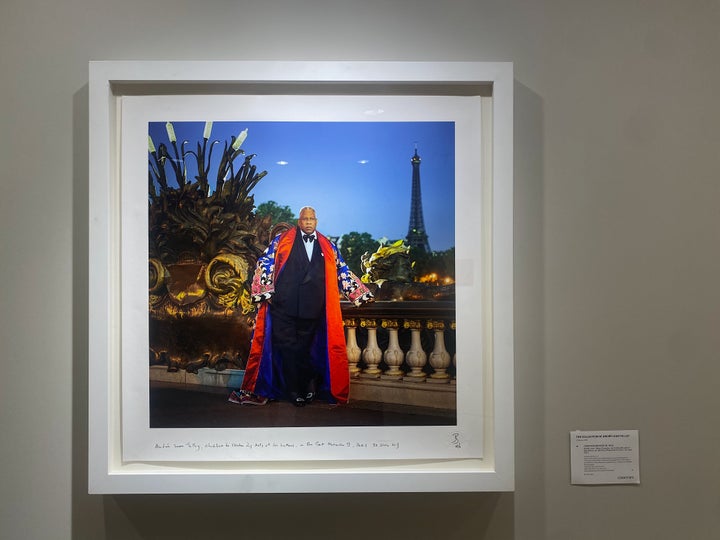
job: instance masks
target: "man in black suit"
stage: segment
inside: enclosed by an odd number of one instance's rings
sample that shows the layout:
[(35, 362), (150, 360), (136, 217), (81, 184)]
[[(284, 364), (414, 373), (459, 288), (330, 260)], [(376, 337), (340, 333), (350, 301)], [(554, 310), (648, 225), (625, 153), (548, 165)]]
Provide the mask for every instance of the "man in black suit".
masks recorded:
[(340, 299), (341, 294), (357, 306), (374, 300), (372, 293), (348, 268), (337, 248), (328, 238), (316, 231), (317, 219), (314, 208), (303, 207), (297, 226), (275, 237), (258, 261), (252, 282), (251, 293), (252, 301), (259, 304), (253, 340), (241, 389), (230, 394), (229, 401), (243, 404), (262, 405), (273, 399), (288, 399), (299, 408), (317, 397), (335, 403), (346, 403), (349, 395), (349, 375)]
[(280, 357), (287, 391), (293, 403), (300, 406), (314, 399), (317, 384), (316, 375), (310, 360), (313, 340), (323, 319), (325, 311), (325, 267), (316, 232), (317, 218), (314, 209), (305, 206), (300, 212), (298, 226), (302, 234), (296, 234), (293, 246), (282, 273), (278, 276), (275, 286), (275, 293), (270, 302), (270, 312), (272, 319), (272, 339), (273, 347)]

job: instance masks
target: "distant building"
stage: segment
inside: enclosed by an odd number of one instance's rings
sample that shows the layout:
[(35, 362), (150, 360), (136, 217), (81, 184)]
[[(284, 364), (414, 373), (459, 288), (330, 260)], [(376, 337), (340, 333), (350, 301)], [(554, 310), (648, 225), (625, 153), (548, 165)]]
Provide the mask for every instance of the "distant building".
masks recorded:
[(412, 189), (409, 228), (406, 238), (408, 245), (411, 247), (417, 248), (427, 253), (431, 252), (428, 240), (428, 236), (425, 228), (423, 216), (420, 177), (420, 165), (421, 161), (416, 148), (414, 155), (411, 159), (412, 169)]

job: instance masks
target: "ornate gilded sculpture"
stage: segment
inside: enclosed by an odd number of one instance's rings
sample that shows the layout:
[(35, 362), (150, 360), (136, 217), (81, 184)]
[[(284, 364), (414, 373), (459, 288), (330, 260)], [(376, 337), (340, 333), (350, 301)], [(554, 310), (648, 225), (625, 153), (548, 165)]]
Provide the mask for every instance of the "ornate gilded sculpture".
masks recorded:
[(410, 246), (406, 245), (402, 239), (388, 245), (382, 245), (372, 254), (366, 253), (361, 257), (364, 273), (361, 279), (366, 282), (378, 301), (446, 300), (454, 299), (455, 290), (454, 285), (433, 285), (414, 281), (414, 271), (410, 253)]
[[(149, 284), (150, 364), (167, 364), (169, 372), (181, 369), (194, 373), (202, 366), (220, 369), (230, 366), (242, 368), (247, 357), (253, 316), (246, 280), (272, 234), (270, 218), (255, 217), (252, 189), (267, 173), (257, 171), (252, 161), (254, 154), (246, 155), (241, 146), (247, 135), (247, 129), (225, 143), (216, 173), (215, 189), (211, 192), (208, 178), (213, 150), (218, 141), (209, 142), (212, 124), (208, 122), (195, 150), (186, 150), (186, 140), (179, 148), (171, 122), (166, 126), (174, 158), (163, 143), (156, 147), (149, 138)], [(195, 158), (198, 173), (194, 180), (188, 178), (185, 160)], [(169, 167), (177, 187), (170, 187), (166, 173)]]

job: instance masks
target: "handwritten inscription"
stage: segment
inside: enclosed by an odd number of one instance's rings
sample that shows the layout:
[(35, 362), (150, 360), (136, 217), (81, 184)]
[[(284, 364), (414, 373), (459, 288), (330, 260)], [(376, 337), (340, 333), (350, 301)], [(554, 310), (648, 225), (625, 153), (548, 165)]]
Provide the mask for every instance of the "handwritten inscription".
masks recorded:
[(381, 449), (400, 450), (400, 443), (395, 441), (372, 441), (368, 442), (352, 441), (316, 441), (290, 442), (266, 441), (239, 441), (217, 442), (197, 442), (189, 441), (181, 443), (155, 442), (153, 448), (157, 450), (189, 450), (195, 452), (232, 449), (263, 449), (272, 448), (277, 449), (281, 448), (288, 449), (328, 448), (335, 449)]

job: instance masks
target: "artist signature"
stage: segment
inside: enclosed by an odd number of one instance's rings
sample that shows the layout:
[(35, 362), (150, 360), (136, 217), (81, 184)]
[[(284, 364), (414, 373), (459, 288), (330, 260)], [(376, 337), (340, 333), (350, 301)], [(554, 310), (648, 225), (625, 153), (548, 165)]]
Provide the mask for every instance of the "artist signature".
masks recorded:
[(456, 448), (462, 448), (462, 445), (460, 439), (460, 434), (456, 432), (455, 432), (451, 434), (451, 439), (450, 444)]

